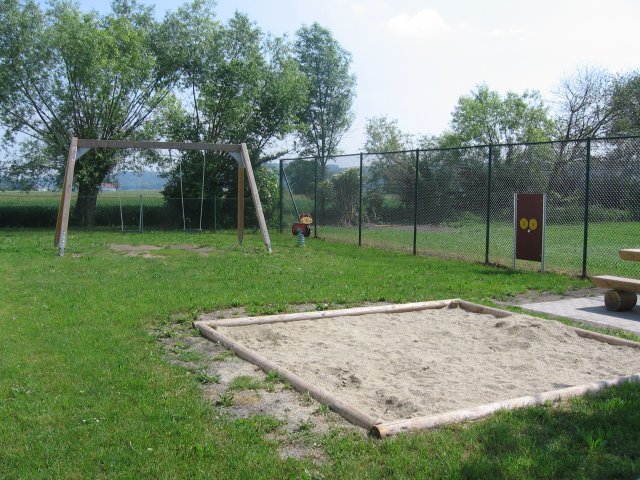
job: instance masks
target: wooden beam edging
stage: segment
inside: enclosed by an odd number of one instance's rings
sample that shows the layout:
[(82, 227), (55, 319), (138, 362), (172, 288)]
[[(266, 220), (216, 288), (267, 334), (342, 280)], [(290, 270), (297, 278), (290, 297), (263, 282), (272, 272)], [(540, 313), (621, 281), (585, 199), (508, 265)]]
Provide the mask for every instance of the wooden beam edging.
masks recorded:
[(514, 313), (508, 311), (473, 303), (459, 299), (454, 302), (456, 302), (456, 306), (464, 310), (469, 312), (476, 313), (489, 314), (499, 318), (502, 318), (514, 315)]
[(193, 322), (196, 329), (200, 323), (212, 327), (224, 327), (241, 326), (257, 324), (266, 324), (339, 317), (340, 316), (351, 316), (380, 313), (399, 313), (431, 309), (450, 308), (458, 300), (443, 300), (437, 301), (422, 302), (361, 307), (346, 309), (331, 310), (260, 316), (215, 320), (204, 320)]
[(635, 341), (613, 336), (597, 332), (581, 329), (576, 327), (572, 327), (580, 337), (594, 340), (616, 346), (620, 346), (629, 347), (633, 348), (640, 349), (640, 342)]
[(372, 417), (335, 397), (331, 394), (271, 361), (263, 357), (257, 353), (229, 339), (201, 321), (193, 323), (204, 337), (212, 341), (220, 343), (233, 352), (239, 357), (257, 366), (266, 372), (276, 371), (283, 380), (292, 385), (294, 389), (303, 394), (308, 394), (319, 402), (326, 405), (350, 422), (368, 430), (380, 421)]
[(382, 438), (414, 430), (430, 429), (458, 422), (481, 419), (502, 410), (511, 410), (531, 406), (539, 405), (543, 403), (597, 392), (607, 388), (629, 382), (640, 382), (640, 373), (616, 378), (609, 380), (602, 380), (583, 385), (565, 388), (507, 400), (495, 402), (475, 407), (453, 411), (435, 415), (393, 421), (376, 424), (370, 430), (371, 435)]

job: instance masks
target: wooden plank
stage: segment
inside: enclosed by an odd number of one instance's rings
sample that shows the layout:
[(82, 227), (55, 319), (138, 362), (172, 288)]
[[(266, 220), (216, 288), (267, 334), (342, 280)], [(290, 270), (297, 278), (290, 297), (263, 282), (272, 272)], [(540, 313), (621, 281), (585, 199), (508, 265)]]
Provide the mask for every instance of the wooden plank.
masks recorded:
[(233, 352), (239, 357), (257, 366), (267, 373), (273, 371), (278, 373), (280, 377), (300, 393), (308, 394), (319, 402), (326, 405), (350, 422), (366, 429), (370, 429), (378, 420), (344, 402), (322, 389), (253, 351), (231, 340), (205, 324), (197, 321), (197, 328), (205, 338), (220, 343)]
[(208, 151), (241, 152), (241, 145), (237, 144), (216, 144), (208, 143), (168, 142), (146, 141), (107, 140), (91, 139), (78, 139), (78, 148), (96, 148), (133, 149), (166, 149)]
[(635, 292), (640, 292), (640, 280), (631, 278), (603, 275), (605, 276), (595, 276), (591, 277), (592, 282), (597, 286), (603, 288), (615, 289), (624, 291)]
[(67, 164), (65, 172), (64, 185), (60, 204), (61, 212), (59, 212), (60, 222), (60, 226), (57, 232), (56, 237), (59, 252), (59, 256), (63, 256), (65, 248), (68, 228), (72, 190), (73, 178), (76, 160), (78, 139), (74, 136), (71, 141), (68, 155)]
[(194, 322), (194, 327), (201, 323), (214, 327), (227, 327), (260, 324), (266, 324), (328, 318), (333, 318), (343, 316), (352, 316), (381, 313), (398, 313), (431, 309), (437, 309), (450, 307), (452, 300), (443, 300), (441, 301), (417, 302), (413, 303), (382, 305), (331, 310), (260, 316), (213, 320), (203, 320)]
[(620, 250), (619, 251), (619, 255), (622, 260), (633, 261), (640, 261), (640, 249), (622, 249)]
[(245, 199), (244, 194), (245, 182), (244, 184), (245, 176), (245, 169), (239, 162), (238, 167), (237, 194), (237, 229), (238, 243), (242, 246), (244, 235), (244, 211)]
[(382, 423), (373, 426), (370, 431), (373, 436), (381, 438), (409, 431), (435, 428), (458, 422), (481, 419), (501, 410), (509, 410), (542, 404), (548, 401), (556, 401), (560, 399), (573, 397), (595, 392), (617, 385), (629, 382), (640, 382), (640, 373), (608, 380), (602, 380), (583, 385), (545, 392), (529, 396), (525, 396), (503, 401), (495, 402), (471, 408), (457, 410), (436, 415), (412, 418)]
[(271, 253), (272, 250), (271, 243), (263, 211), (259, 194), (246, 144), (240, 144), (241, 154), (250, 188), (258, 222), (264, 241), (267, 253)]
[(54, 247), (58, 247), (60, 239), (62, 223), (62, 216), (64, 205), (65, 197), (65, 193), (67, 190), (67, 186), (69, 181), (68, 174), (70, 166), (69, 165), (69, 157), (67, 163), (65, 166), (65, 171), (63, 179), (62, 192), (60, 199), (55, 232), (54, 243)]

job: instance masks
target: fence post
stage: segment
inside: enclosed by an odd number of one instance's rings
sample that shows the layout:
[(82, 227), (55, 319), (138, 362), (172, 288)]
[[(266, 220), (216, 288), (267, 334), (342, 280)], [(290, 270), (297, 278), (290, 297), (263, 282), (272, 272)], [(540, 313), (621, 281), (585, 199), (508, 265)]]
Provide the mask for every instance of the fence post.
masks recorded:
[(213, 221), (213, 232), (216, 233), (217, 233), (217, 198), (214, 194), (213, 201), (213, 214), (214, 212)]
[(144, 227), (143, 214), (143, 196), (141, 193), (140, 198), (140, 204), (139, 223), (139, 231), (142, 232), (143, 232)]
[(314, 238), (318, 237), (317, 233), (318, 217), (317, 213), (318, 195), (318, 159), (316, 156), (314, 159), (314, 212), (313, 216), (314, 224), (313, 222), (314, 228)]
[(490, 232), (490, 225), (491, 203), (492, 176), (492, 145), (489, 145), (488, 166), (487, 194), (486, 224), (486, 231), (485, 254), (485, 264), (489, 264), (489, 254)]
[(363, 192), (363, 153), (360, 153), (360, 159), (359, 182), (359, 216), (358, 239), (358, 245), (361, 246), (362, 234), (362, 214)]
[(417, 226), (418, 204), (418, 189), (419, 169), (418, 171), (419, 163), (419, 149), (416, 149), (415, 154), (416, 154), (415, 165), (415, 170), (414, 193), (414, 208), (413, 243), (413, 255), (417, 255)]
[(279, 232), (282, 233), (283, 231), (283, 174), (284, 170), (282, 158), (279, 162)]
[(584, 211), (584, 228), (583, 247), (582, 270), (581, 278), (585, 278), (587, 274), (587, 253), (588, 231), (589, 216), (590, 188), (590, 171), (591, 149), (591, 137), (587, 137), (586, 154), (585, 186)]

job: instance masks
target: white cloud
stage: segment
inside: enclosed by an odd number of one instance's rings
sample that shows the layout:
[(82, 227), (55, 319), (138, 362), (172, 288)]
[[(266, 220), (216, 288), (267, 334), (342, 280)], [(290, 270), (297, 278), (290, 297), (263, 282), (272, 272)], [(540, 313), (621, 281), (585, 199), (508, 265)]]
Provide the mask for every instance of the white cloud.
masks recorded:
[(390, 18), (388, 24), (389, 30), (396, 35), (422, 39), (442, 35), (452, 30), (452, 28), (442, 17), (436, 10), (426, 8), (411, 16), (407, 14), (403, 14)]

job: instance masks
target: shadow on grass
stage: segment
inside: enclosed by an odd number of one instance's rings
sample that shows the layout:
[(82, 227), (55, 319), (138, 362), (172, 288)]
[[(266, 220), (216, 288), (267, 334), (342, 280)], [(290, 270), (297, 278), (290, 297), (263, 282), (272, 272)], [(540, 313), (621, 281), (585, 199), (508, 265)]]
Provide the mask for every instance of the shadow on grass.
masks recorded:
[(336, 438), (327, 439), (326, 448), (332, 461), (331, 478), (406, 478), (479, 479), (553, 479), (557, 478), (586, 479), (638, 479), (640, 472), (640, 384), (626, 384), (595, 395), (577, 398), (559, 405), (548, 405), (512, 411), (504, 411), (484, 420), (420, 433), (406, 434), (390, 439), (361, 441)]
[(627, 384), (596, 395), (578, 398), (560, 407), (553, 406), (537, 407), (519, 411), (504, 412), (472, 429), (477, 448), (462, 461), (460, 474), (464, 478), (580, 478), (606, 479), (637, 478), (640, 474), (640, 387), (636, 384)]

